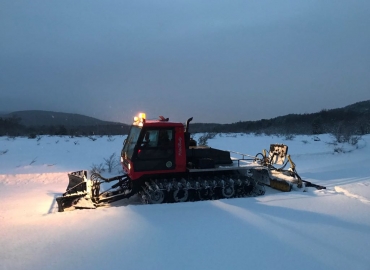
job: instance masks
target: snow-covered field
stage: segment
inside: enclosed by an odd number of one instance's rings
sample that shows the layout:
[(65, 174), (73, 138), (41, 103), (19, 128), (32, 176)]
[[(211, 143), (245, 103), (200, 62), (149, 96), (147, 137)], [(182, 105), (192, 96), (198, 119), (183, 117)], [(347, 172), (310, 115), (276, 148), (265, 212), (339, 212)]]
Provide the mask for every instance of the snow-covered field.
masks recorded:
[[(293, 140), (285, 141), (283, 137), (257, 136), (242, 134), (222, 134), (207, 142), (212, 147), (255, 155), (272, 143), (286, 143), (302, 178), (327, 187), (326, 191), (309, 188), (307, 192), (295, 191), (284, 193), (267, 188), (265, 196), (172, 204), (152, 205), (140, 205), (137, 198), (116, 202), (112, 207), (92, 210), (81, 210), (58, 213), (55, 198), (63, 193), (68, 183), (67, 172), (83, 169), (89, 170), (93, 164), (99, 165), (114, 152), (118, 157), (125, 137), (99, 137), (94, 141), (88, 138), (51, 137), (45, 136), (37, 139), (0, 137), (0, 269), (128, 269), (291, 269), (370, 269), (370, 135), (363, 136), (356, 146), (330, 144), (335, 140), (329, 135), (320, 135), (320, 141), (315, 141), (312, 136), (296, 136)], [(335, 149), (345, 150), (338, 153)]]

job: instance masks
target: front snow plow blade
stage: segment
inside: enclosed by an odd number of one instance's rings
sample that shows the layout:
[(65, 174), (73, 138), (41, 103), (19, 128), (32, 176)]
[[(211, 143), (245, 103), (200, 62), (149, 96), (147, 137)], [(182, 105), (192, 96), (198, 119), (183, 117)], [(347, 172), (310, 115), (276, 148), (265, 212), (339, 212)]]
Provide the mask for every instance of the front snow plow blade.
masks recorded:
[[(130, 185), (129, 178), (125, 175), (121, 175), (110, 178), (105, 178), (97, 173), (93, 173), (89, 180), (87, 177), (87, 171), (82, 170), (74, 172), (68, 174), (69, 182), (66, 192), (61, 197), (57, 197), (56, 201), (58, 205), (58, 212), (62, 212), (66, 210), (83, 209), (94, 209), (106, 203), (114, 202), (114, 201), (132, 196), (133, 192)], [(103, 192), (100, 192), (100, 185), (103, 183), (107, 183), (112, 181), (118, 181), (109, 189)]]
[(58, 205), (58, 212), (63, 212), (65, 209), (74, 207), (75, 209), (82, 208), (80, 209), (87, 208), (97, 208), (91, 199), (91, 181), (87, 179), (87, 171), (79, 171), (73, 172), (68, 174), (69, 179), (69, 183), (67, 189), (65, 193), (63, 193), (62, 197), (56, 197), (56, 201)]

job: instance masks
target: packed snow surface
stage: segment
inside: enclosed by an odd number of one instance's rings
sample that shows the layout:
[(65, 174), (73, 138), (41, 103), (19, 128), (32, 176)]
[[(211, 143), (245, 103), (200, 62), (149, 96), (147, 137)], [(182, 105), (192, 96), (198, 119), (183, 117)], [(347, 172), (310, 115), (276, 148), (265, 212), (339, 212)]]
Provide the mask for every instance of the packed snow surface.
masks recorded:
[[(157, 205), (142, 205), (137, 197), (116, 202), (112, 206), (91, 210), (80, 210), (58, 213), (55, 198), (64, 192), (68, 183), (67, 173), (100, 165), (114, 153), (118, 159), (125, 136), (85, 138), (55, 137), (42, 136), (35, 139), (0, 137), (0, 270), (31, 269), (170, 269), (322, 269), (370, 269), (370, 135), (363, 136), (356, 145), (346, 144), (334, 144), (334, 138), (329, 135), (311, 136), (297, 136), (291, 140), (284, 137), (237, 134), (220, 134), (207, 142), (211, 147), (254, 155), (269, 147), (270, 143), (283, 143), (289, 146), (289, 153), (292, 157), (302, 178), (327, 187), (325, 191), (308, 188), (306, 192), (296, 190), (286, 193), (267, 188), (265, 196)], [(119, 174), (118, 168), (113, 174)]]

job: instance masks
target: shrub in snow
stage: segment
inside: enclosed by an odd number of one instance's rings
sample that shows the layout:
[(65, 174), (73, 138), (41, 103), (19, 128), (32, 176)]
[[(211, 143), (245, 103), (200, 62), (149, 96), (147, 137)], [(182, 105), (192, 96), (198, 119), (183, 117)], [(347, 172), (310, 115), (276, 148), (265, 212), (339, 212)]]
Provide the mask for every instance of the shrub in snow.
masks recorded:
[(337, 142), (340, 143), (349, 143), (352, 145), (356, 145), (361, 138), (361, 136), (358, 136), (355, 130), (351, 128), (345, 127), (344, 125), (340, 125), (332, 134)]
[(343, 147), (335, 147), (334, 150), (335, 153), (343, 153), (344, 151)]
[(37, 137), (36, 134), (32, 133), (30, 134), (29, 134), (28, 138), (31, 139), (35, 139)]
[(103, 163), (99, 163), (101, 164), (92, 164), (91, 168), (90, 169), (90, 174), (97, 173), (99, 174), (105, 171)]
[(92, 136), (88, 136), (89, 139), (93, 141), (94, 141), (98, 140), (96, 138)]
[(108, 172), (111, 173), (113, 169), (117, 167), (119, 164), (118, 159), (117, 161), (116, 153), (113, 153), (113, 154), (108, 157), (110, 158), (104, 158), (105, 164), (108, 169)]
[(262, 132), (260, 131), (256, 131), (255, 133), (254, 131), (254, 136), (258, 137), (261, 136), (262, 136)]
[(115, 139), (113, 136), (109, 135), (107, 141), (110, 142), (114, 141)]
[(288, 134), (285, 136), (285, 140), (289, 140), (290, 141), (294, 139), (296, 137), (292, 134)]
[(361, 136), (351, 136), (349, 140), (349, 142), (350, 144), (355, 146), (355, 144), (356, 146), (361, 138)]
[(217, 134), (215, 133), (207, 133), (205, 134), (200, 137), (199, 137), (198, 141), (198, 145), (200, 145), (207, 146), (207, 142), (209, 138), (210, 139), (214, 138)]
[(29, 165), (31, 165), (36, 162), (37, 157), (35, 157), (30, 163)]

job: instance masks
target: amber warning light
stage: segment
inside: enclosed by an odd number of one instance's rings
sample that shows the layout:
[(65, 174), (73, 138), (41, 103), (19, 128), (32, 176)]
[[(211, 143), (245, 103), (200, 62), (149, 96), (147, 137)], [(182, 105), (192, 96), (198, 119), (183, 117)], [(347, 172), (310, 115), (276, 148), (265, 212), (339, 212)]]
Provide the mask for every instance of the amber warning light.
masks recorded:
[(134, 118), (134, 124), (140, 124), (144, 123), (146, 118), (146, 114), (144, 113), (139, 113), (137, 117), (136, 115)]

